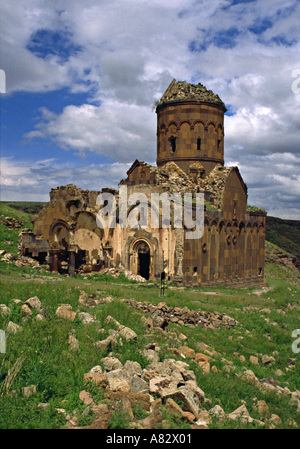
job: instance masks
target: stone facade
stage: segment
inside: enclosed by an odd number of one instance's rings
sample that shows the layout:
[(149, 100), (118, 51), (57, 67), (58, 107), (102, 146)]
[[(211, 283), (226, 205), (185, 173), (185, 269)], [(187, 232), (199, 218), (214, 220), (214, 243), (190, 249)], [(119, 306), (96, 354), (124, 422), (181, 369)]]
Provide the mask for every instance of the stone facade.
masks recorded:
[[(43, 260), (48, 257), (51, 271), (67, 272), (72, 276), (77, 270), (96, 271), (106, 267), (121, 266), (148, 279), (161, 279), (162, 271), (167, 279), (187, 286), (216, 285), (234, 285), (238, 286), (264, 284), (264, 252), (266, 213), (262, 211), (247, 211), (247, 189), (237, 167), (224, 167), (224, 113), (227, 109), (220, 98), (200, 84), (194, 85), (173, 80), (157, 106), (157, 166), (152, 166), (136, 159), (127, 173), (127, 178), (120, 181), (119, 190), (107, 189), (98, 192), (79, 189), (73, 185), (61, 186), (51, 190), (49, 204), (33, 219), (34, 231), (22, 231), (20, 238), (20, 249), (22, 254)], [(176, 226), (172, 207), (169, 221), (164, 219), (161, 208), (154, 209), (150, 199), (153, 193), (168, 195), (190, 193), (203, 193), (205, 202), (204, 225), (203, 237), (196, 239), (186, 239), (187, 228)], [(100, 228), (97, 224), (97, 215), (101, 207), (97, 203), (98, 194), (106, 192), (113, 193), (116, 200), (117, 212), (119, 206), (121, 187), (126, 187), (127, 196), (140, 193), (146, 196), (148, 203), (148, 212), (144, 226), (130, 227), (130, 217), (141, 212), (138, 203), (128, 206), (126, 217), (127, 223), (123, 224), (121, 216), (117, 213), (115, 228)], [(152, 217), (156, 214), (160, 226), (153, 227)]]

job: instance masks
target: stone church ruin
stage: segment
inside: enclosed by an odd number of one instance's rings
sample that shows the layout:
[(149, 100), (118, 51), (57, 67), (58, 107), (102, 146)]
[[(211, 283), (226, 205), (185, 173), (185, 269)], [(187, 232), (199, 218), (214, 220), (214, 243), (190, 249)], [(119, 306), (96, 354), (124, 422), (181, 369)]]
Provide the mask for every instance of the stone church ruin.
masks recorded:
[[(264, 284), (264, 254), (266, 213), (260, 210), (250, 212), (247, 208), (247, 188), (237, 167), (224, 167), (224, 114), (227, 110), (220, 97), (200, 84), (195, 85), (173, 80), (156, 106), (157, 120), (157, 162), (155, 167), (136, 159), (127, 172), (127, 178), (120, 181), (119, 186), (127, 186), (128, 195), (141, 192), (149, 198), (148, 225), (131, 228), (128, 221), (125, 226), (122, 218), (117, 214), (115, 227), (102, 229), (97, 225), (96, 218), (100, 208), (97, 204), (97, 197), (102, 192), (114, 193), (117, 204), (119, 200), (119, 190), (106, 188), (98, 192), (81, 189), (72, 184), (51, 189), (49, 202), (33, 220), (33, 230), (24, 230), (20, 235), (20, 249), (22, 255), (36, 258), (41, 263), (48, 261), (51, 271), (72, 274), (78, 271), (93, 272), (101, 269), (121, 266), (135, 274), (151, 280), (159, 280), (162, 276), (180, 285), (193, 286), (216, 286), (220, 285), (241, 286)], [(177, 227), (171, 210), (170, 220), (164, 223), (160, 208), (154, 211), (150, 204), (151, 193), (161, 194), (165, 192), (170, 195), (177, 193), (203, 193), (205, 204), (203, 237), (192, 240), (186, 238), (187, 229), (183, 226)], [(151, 228), (151, 216), (154, 212), (158, 216), (160, 227)], [(138, 205), (130, 205), (127, 211), (127, 219), (130, 214), (139, 213)]]

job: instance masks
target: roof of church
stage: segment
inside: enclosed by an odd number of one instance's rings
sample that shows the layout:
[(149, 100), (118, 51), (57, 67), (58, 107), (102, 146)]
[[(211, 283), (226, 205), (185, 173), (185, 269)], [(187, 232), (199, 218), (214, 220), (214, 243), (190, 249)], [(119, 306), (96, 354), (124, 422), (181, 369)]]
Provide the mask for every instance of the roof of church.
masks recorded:
[(200, 83), (196, 84), (198, 85), (188, 83), (184, 81), (176, 81), (174, 78), (173, 80), (159, 101), (158, 105), (169, 102), (193, 100), (212, 103), (219, 105), (223, 107), (225, 111), (227, 110), (224, 103), (217, 94), (208, 89)]

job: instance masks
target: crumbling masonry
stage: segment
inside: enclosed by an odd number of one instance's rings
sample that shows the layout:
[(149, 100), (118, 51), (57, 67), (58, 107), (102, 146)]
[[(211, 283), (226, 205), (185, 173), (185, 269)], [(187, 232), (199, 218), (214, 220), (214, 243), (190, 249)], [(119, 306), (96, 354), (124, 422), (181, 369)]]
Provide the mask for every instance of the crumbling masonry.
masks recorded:
[[(100, 192), (83, 190), (73, 185), (61, 186), (50, 190), (50, 201), (33, 220), (34, 230), (24, 230), (20, 236), (21, 254), (36, 258), (41, 262), (48, 261), (51, 271), (65, 272), (72, 276), (77, 271), (98, 271), (106, 267), (121, 266), (148, 279), (161, 279), (162, 271), (166, 278), (176, 283), (189, 286), (214, 285), (244, 286), (265, 283), (264, 272), (264, 252), (266, 213), (260, 210), (247, 211), (247, 189), (237, 167), (224, 167), (224, 114), (226, 107), (219, 97), (200, 84), (195, 85), (173, 80), (156, 107), (157, 119), (157, 167), (136, 160), (127, 173), (127, 178), (120, 181), (119, 186), (127, 186), (128, 194), (140, 192), (150, 197), (151, 193), (204, 193), (205, 202), (204, 235), (198, 239), (187, 239), (185, 227), (177, 228), (172, 217), (170, 223), (161, 223), (157, 229), (152, 229), (149, 216), (147, 227), (130, 228), (128, 223), (124, 226), (120, 226), (119, 216), (115, 228), (102, 229), (97, 226), (96, 217), (100, 207), (95, 204)], [(101, 190), (114, 193), (118, 203), (119, 191), (111, 189)], [(132, 213), (132, 205), (127, 214)]]

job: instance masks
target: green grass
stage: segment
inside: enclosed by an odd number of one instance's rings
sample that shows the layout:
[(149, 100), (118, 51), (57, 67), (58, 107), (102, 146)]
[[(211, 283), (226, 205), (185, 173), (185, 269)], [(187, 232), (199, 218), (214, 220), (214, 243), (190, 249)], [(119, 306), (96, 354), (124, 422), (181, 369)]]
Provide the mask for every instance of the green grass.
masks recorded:
[(275, 217), (267, 216), (266, 227), (266, 239), (272, 243), (276, 245), (290, 253), (296, 255), (300, 255), (300, 220), (286, 220)]
[[(300, 426), (299, 414), (287, 395), (264, 392), (238, 376), (245, 369), (252, 370), (258, 378), (274, 377), (281, 387), (288, 387), (291, 391), (300, 390), (299, 355), (292, 352), (292, 331), (299, 328), (300, 283), (298, 271), (281, 265), (267, 263), (265, 269), (269, 290), (260, 295), (256, 295), (257, 288), (238, 289), (223, 287), (174, 290), (167, 287), (164, 298), (160, 298), (160, 289), (149, 283), (142, 285), (129, 281), (122, 275), (117, 280), (107, 275), (76, 276), (72, 278), (5, 263), (0, 260), (0, 304), (5, 304), (12, 309), (10, 316), (0, 315), (0, 329), (6, 329), (9, 320), (21, 326), (23, 331), (7, 336), (6, 353), (0, 355), (0, 429), (17, 428), (65, 428), (67, 415), (76, 415), (80, 426), (90, 425), (93, 416), (79, 398), (79, 393), (84, 389), (88, 391), (96, 403), (104, 399), (104, 391), (83, 381), (83, 375), (111, 353), (95, 349), (94, 343), (107, 337), (111, 326), (104, 321), (108, 315), (134, 330), (138, 336), (137, 342), (119, 342), (112, 352), (123, 363), (127, 360), (138, 361), (144, 369), (149, 363), (141, 353), (147, 344), (154, 342), (161, 347), (160, 360), (174, 357), (168, 350), (185, 344), (199, 353), (197, 346), (201, 341), (218, 353), (209, 364), (218, 370), (205, 374), (193, 360), (185, 359), (195, 373), (198, 384), (210, 401), (204, 404), (206, 411), (218, 404), (229, 414), (244, 402), (252, 418), (259, 419), (258, 413), (254, 406), (254, 398), (267, 401), (271, 413), (279, 415), (282, 420), (281, 428), (290, 428), (289, 420), (293, 420)], [(168, 334), (153, 331), (149, 337), (141, 319), (145, 314), (126, 305), (123, 298), (150, 302), (156, 304), (163, 301), (169, 305), (225, 313), (237, 320), (239, 324), (231, 329), (220, 328), (216, 330), (170, 324)], [(18, 304), (14, 304), (13, 299), (25, 300), (37, 295), (48, 312), (48, 318), (41, 322), (31, 319), (24, 321)], [(70, 304), (74, 311), (86, 311), (95, 316), (97, 322), (86, 326), (77, 318), (73, 323), (60, 319), (54, 314), (60, 304)], [(78, 299), (82, 290), (91, 295), (95, 293), (99, 299), (112, 295), (114, 300), (89, 309), (79, 306)], [(169, 429), (190, 428), (188, 423), (169, 413), (162, 407), (163, 418)], [(129, 428), (130, 419), (117, 409), (109, 423), (109, 429)], [(10, 252), (16, 254), (16, 236), (19, 230), (9, 230), (0, 224), (1, 239), (14, 242), (6, 245)], [(18, 360), (22, 361), (9, 388), (8, 394), (1, 394), (1, 387), (7, 386), (11, 371)], [(28, 225), (28, 216), (19, 216), (22, 212), (9, 210), (7, 205), (0, 204), (3, 215), (18, 216)], [(227, 428), (236, 427), (237, 423), (228, 420), (221, 422), (214, 419), (210, 428)], [(79, 350), (71, 351), (68, 345), (68, 337), (71, 333), (79, 340)], [(22, 388), (29, 385), (36, 385), (36, 393), (27, 399), (23, 397)], [(260, 362), (263, 353), (275, 357), (275, 364), (267, 367)], [(234, 370), (226, 372), (223, 359), (233, 362)], [(147, 416), (143, 410), (135, 409), (134, 414), (137, 420)], [(259, 357), (259, 365), (254, 365), (250, 360), (250, 355)], [(239, 428), (257, 428), (256, 424), (240, 424)], [(185, 342), (179, 341), (178, 336), (181, 332), (189, 338)], [(295, 359), (294, 368), (290, 368), (288, 359)], [(274, 373), (278, 368), (285, 374), (279, 377)], [(241, 361), (235, 354), (245, 356), (245, 361)], [(49, 403), (44, 410), (39, 403)], [(56, 409), (64, 409), (65, 413), (59, 413)]]
[[(22, 210), (17, 210), (13, 208), (4, 202), (0, 202), (0, 240), (1, 244), (0, 249), (3, 249), (7, 252), (16, 255), (18, 252), (17, 244), (18, 240), (18, 236), (21, 230), (21, 229), (28, 228), (32, 229), (32, 224), (30, 220), (30, 215)], [(23, 226), (20, 228), (10, 229), (2, 223), (6, 216), (12, 217), (23, 220)]]

